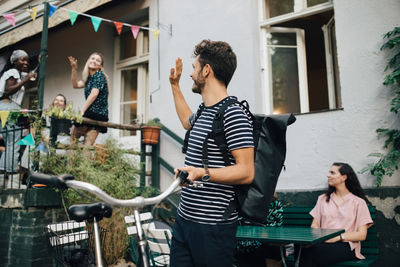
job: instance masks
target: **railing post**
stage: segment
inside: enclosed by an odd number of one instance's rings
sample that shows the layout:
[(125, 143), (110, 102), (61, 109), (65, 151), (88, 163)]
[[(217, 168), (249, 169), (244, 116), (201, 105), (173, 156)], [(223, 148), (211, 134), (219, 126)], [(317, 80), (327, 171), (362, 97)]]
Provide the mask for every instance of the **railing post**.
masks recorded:
[(141, 150), (140, 157), (140, 165), (141, 169), (140, 180), (140, 187), (144, 187), (145, 186), (146, 172), (146, 144), (145, 144), (141, 142), (141, 147), (140, 152)]
[(160, 159), (159, 161), (160, 153), (160, 136), (158, 142), (158, 143), (154, 145), (152, 145), (152, 175), (151, 182), (152, 186), (158, 189), (160, 189)]

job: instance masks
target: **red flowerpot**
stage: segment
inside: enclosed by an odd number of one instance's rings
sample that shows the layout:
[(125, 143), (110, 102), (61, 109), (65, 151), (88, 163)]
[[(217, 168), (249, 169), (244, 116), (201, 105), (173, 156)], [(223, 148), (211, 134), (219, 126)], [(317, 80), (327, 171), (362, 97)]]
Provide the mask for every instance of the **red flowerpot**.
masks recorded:
[(143, 126), (141, 127), (142, 135), (142, 143), (147, 144), (151, 144), (153, 145), (158, 143), (159, 136), (161, 129), (160, 127), (156, 126)]

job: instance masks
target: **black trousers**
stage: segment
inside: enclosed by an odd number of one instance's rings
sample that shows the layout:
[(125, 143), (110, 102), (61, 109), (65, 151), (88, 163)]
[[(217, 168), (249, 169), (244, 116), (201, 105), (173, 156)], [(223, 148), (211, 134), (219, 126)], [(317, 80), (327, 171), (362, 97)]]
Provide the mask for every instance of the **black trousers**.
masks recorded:
[(170, 266), (175, 267), (232, 267), (234, 260), (234, 255), (236, 244), (236, 237), (237, 223), (213, 225), (201, 224), (186, 220), (177, 215), (173, 230), (173, 235), (171, 243)]
[[(300, 265), (302, 267), (312, 267), (327, 266), (344, 261), (352, 260), (356, 259), (354, 250), (352, 252), (348, 242), (338, 242), (334, 243), (324, 243), (318, 244), (308, 248), (303, 248), (301, 252)], [(299, 248), (295, 245), (295, 259), (297, 259)]]

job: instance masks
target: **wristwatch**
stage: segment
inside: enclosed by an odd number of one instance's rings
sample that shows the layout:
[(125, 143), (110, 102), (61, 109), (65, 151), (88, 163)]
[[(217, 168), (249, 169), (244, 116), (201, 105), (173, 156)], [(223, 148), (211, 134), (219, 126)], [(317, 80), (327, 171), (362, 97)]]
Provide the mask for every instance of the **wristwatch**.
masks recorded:
[(204, 168), (206, 173), (201, 179), (203, 182), (208, 182), (210, 180), (210, 176), (209, 169), (206, 167)]

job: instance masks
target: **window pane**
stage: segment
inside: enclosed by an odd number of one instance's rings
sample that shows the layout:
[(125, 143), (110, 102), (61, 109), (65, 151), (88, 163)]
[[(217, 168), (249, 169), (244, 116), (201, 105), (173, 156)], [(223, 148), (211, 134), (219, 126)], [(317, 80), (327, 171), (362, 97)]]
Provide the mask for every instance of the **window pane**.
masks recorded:
[(307, 0), (307, 7), (309, 7), (319, 4), (328, 2), (331, 0)]
[(298, 73), (297, 50), (296, 46), (292, 48), (288, 47), (278, 47), (282, 45), (293, 45), (293, 40), (296, 40), (296, 33), (271, 33), (268, 43), (272, 43), (274, 45), (269, 45), (269, 52), (271, 56), (273, 101), (273, 112), (277, 114), (293, 112), (296, 113), (300, 112), (299, 85)]
[[(122, 83), (123, 90), (121, 102), (131, 102), (127, 103), (121, 105), (122, 119), (122, 124), (131, 124), (136, 123), (137, 117), (137, 69), (122, 71)], [(129, 135), (136, 135), (136, 131), (124, 131), (123, 134), (124, 136)]]
[(268, 46), (281, 45), (286, 45), (295, 46), (297, 45), (296, 40), (296, 34), (294, 33), (281, 33), (276, 32), (269, 34), (267, 37), (267, 44)]
[(294, 10), (294, 0), (265, 0), (266, 14), (265, 14), (267, 19), (270, 18), (281, 15), (293, 12)]
[(137, 45), (136, 41), (133, 36), (131, 31), (124, 31), (126, 32), (122, 32), (120, 38), (120, 60), (136, 56), (137, 55), (136, 50)]

